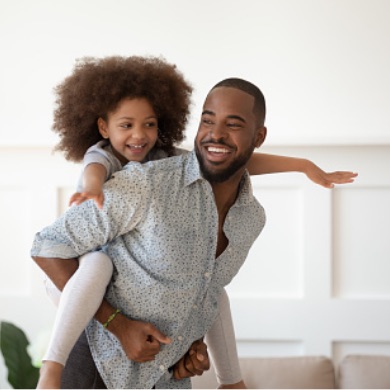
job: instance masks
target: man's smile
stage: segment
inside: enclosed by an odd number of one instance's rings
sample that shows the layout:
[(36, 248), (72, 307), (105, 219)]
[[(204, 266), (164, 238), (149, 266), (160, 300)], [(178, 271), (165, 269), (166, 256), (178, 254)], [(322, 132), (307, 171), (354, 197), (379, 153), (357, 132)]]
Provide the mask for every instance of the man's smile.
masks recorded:
[(206, 151), (206, 155), (205, 156), (207, 160), (208, 161), (213, 164), (218, 163), (223, 163), (230, 159), (233, 151), (233, 149), (228, 147), (225, 145), (212, 144), (210, 145), (204, 145), (204, 150)]

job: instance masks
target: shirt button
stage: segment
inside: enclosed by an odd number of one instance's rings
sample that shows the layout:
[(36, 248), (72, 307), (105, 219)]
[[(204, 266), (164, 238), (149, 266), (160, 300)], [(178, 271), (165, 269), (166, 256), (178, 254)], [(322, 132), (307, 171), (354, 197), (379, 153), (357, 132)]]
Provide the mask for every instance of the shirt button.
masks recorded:
[(203, 275), (207, 278), (211, 277), (210, 276), (210, 273), (208, 272), (207, 272)]
[(194, 310), (195, 309), (198, 309), (198, 306), (197, 305), (193, 305)]
[(183, 337), (182, 336), (178, 336), (178, 340), (181, 341), (183, 340)]
[(160, 365), (159, 367), (160, 371), (164, 371), (165, 369), (164, 365)]

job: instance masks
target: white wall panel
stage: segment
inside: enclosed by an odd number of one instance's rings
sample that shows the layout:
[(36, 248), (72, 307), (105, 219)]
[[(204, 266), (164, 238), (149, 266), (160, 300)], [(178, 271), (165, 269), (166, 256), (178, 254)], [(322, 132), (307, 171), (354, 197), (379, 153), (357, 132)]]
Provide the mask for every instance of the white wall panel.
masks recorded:
[[(364, 353), (388, 353), (390, 313), (389, 287), (390, 283), (389, 211), (390, 163), (390, 146), (338, 147), (279, 148), (275, 147), (266, 148), (266, 152), (299, 156), (306, 155), (325, 169), (352, 169), (360, 173), (356, 183), (327, 190), (309, 183), (301, 176), (292, 174), (276, 175), (259, 179), (261, 183), (256, 189), (257, 195), (265, 206), (268, 214), (267, 227), (254, 245), (253, 250), (237, 279), (245, 290), (248, 281), (265, 285), (268, 291), (275, 292), (273, 282), (287, 279), (286, 285), (291, 287), (296, 274), (301, 274), (303, 294), (294, 296), (292, 287), (284, 294), (242, 294), (239, 289), (229, 289), (238, 343), (240, 353), (246, 354), (245, 347), (255, 341), (253, 349), (269, 341), (271, 346), (276, 339), (282, 343), (273, 351), (281, 356), (289, 355), (291, 350), (285, 342), (289, 340), (298, 340), (304, 354), (321, 354), (332, 357), (336, 344), (338, 360), (348, 353), (350, 345), (364, 346)], [(289, 243), (288, 235), (295, 228), (292, 238), (300, 240), (302, 247), (300, 251), (301, 261), (296, 261), (290, 244), (292, 267), (277, 267), (278, 276), (270, 282), (260, 275), (260, 268), (252, 265), (274, 260), (274, 253), (278, 252), (278, 247)], [(301, 204), (296, 228), (289, 220), (291, 206)], [(301, 200), (294, 203), (294, 190)], [(272, 210), (284, 210), (280, 215)], [(257, 286), (257, 292), (262, 290), (264, 286)], [(285, 265), (278, 256), (279, 265)], [(246, 273), (248, 263), (252, 269)], [(341, 339), (343, 344), (337, 344)]]
[(262, 187), (261, 178), (255, 178), (253, 182), (255, 195), (266, 210), (267, 222), (261, 235), (252, 248), (243, 268), (241, 269), (239, 274), (228, 287), (230, 294), (237, 295), (295, 298), (303, 297), (303, 193), (301, 189), (288, 187)]
[(390, 299), (390, 275), (389, 271), (390, 257), (390, 187), (367, 187), (356, 186), (349, 188), (339, 189), (334, 192), (333, 205), (334, 220), (333, 227), (334, 243), (333, 247), (334, 253), (333, 261), (334, 267), (334, 296), (346, 298), (383, 298)]
[[(4, 265), (0, 274), (0, 295), (25, 295), (29, 293), (30, 280), (29, 275), (30, 269), (29, 265), (30, 261), (28, 254), (31, 238), (29, 230), (31, 215), (31, 196), (30, 192), (27, 188), (7, 187), (0, 187), (0, 213), (3, 223), (0, 224), (0, 231), (2, 256), (2, 262)], [(18, 275), (17, 279), (14, 275)]]

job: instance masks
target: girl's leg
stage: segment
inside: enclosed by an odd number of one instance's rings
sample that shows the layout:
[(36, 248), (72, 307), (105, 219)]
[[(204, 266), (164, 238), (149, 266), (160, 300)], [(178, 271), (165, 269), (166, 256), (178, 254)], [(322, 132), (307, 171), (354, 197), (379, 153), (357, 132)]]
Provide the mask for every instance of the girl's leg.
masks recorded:
[(46, 293), (54, 305), (58, 308), (59, 304), (61, 296), (61, 292), (47, 276), (46, 276), (44, 280), (45, 290), (46, 288)]
[(85, 328), (96, 312), (100, 305), (104, 296), (108, 284), (112, 276), (113, 265), (110, 259), (102, 252), (93, 252), (82, 256), (79, 260), (80, 265), (78, 269), (66, 285), (62, 293), (48, 349), (43, 359), (43, 363), (38, 388), (60, 388), (61, 373), (71, 350)]
[(225, 290), (223, 290), (220, 299), (220, 311), (212, 327), (206, 335), (205, 340), (210, 351), (212, 360), (216, 373), (218, 381), (221, 385), (221, 387), (229, 388), (229, 385), (235, 385), (230, 388), (245, 388), (240, 369), (236, 345), (234, 329), (231, 315), (229, 299)]

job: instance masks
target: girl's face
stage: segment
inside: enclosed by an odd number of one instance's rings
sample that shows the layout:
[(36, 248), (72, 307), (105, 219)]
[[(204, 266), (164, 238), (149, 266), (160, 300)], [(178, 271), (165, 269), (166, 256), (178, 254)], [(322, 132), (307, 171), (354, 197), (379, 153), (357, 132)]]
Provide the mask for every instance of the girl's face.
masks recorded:
[(100, 132), (104, 139), (109, 139), (115, 155), (124, 165), (129, 161), (135, 161), (142, 162), (148, 153), (154, 146), (157, 140), (158, 132), (158, 124), (157, 117), (151, 105), (147, 99), (143, 98), (126, 98), (121, 101), (115, 110), (107, 114), (108, 121), (98, 118), (98, 126)]

